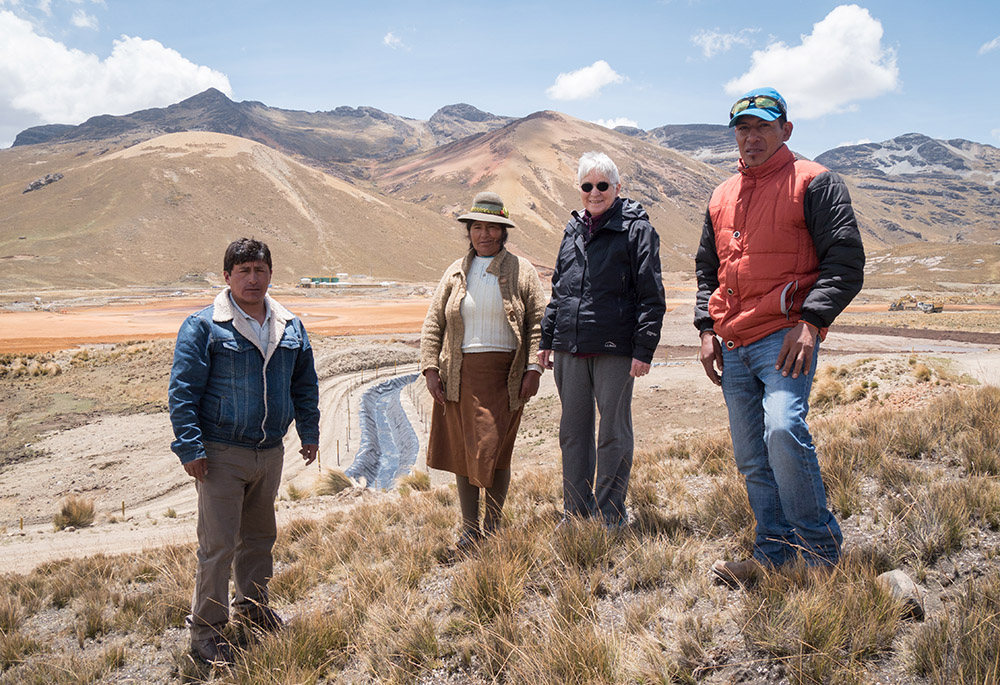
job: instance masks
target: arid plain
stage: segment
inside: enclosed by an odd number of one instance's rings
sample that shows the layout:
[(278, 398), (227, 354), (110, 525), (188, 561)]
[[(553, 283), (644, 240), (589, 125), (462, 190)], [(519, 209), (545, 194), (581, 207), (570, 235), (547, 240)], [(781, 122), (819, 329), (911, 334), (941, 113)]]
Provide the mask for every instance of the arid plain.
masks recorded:
[[(7, 427), (0, 478), (0, 571), (25, 572), (42, 562), (61, 557), (128, 551), (191, 540), (194, 532), (194, 488), (169, 449), (171, 435), (166, 411), (166, 387), (174, 334), (185, 316), (211, 301), (213, 290), (162, 296), (156, 293), (52, 292), (40, 303), (8, 295), (0, 320), (0, 351), (5, 361), (0, 386), (0, 407)], [(433, 283), (370, 287), (365, 294), (276, 287), (271, 293), (303, 318), (314, 341), (322, 382), (322, 468), (349, 465), (358, 441), (357, 399), (365, 387), (390, 374), (414, 372), (420, 328)], [(823, 346), (822, 365), (839, 365), (867, 357), (886, 362), (923, 355), (982, 383), (1000, 384), (1000, 312), (990, 303), (954, 305), (943, 314), (887, 312), (883, 293), (864, 296), (841, 318), (846, 324), (834, 327)], [(675, 439), (725, 431), (725, 410), (720, 393), (706, 378), (696, 358), (696, 337), (690, 322), (693, 293), (691, 283), (667, 284), (669, 309), (654, 370), (635, 386), (635, 422), (639, 450)], [(545, 375), (539, 397), (529, 406), (515, 456), (515, 469), (558, 465), (558, 400), (550, 373)], [(62, 499), (74, 494), (93, 500), (99, 515), (93, 527), (53, 533), (52, 520)], [(940, 392), (941, 385), (919, 388), (911, 378), (881, 379), (881, 401), (919, 405)], [(320, 471), (300, 467), (293, 436), (289, 441), (282, 492), (311, 489)], [(429, 399), (419, 382), (404, 394), (404, 404), (422, 441), (425, 437)], [(278, 508), (283, 518), (328, 514), (326, 505), (284, 497)], [(30, 362), (54, 362), (60, 372), (29, 371)], [(939, 320), (962, 332), (932, 329)], [(449, 483), (448, 474), (433, 474), (434, 483)], [(22, 359), (24, 371), (9, 370)]]

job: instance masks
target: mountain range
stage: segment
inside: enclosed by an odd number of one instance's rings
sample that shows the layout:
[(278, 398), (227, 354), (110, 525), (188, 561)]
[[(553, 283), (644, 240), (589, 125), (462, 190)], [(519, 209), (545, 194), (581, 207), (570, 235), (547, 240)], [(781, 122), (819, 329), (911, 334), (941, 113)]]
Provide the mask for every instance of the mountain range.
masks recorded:
[[(479, 190), (495, 190), (505, 198), (518, 227), (511, 233), (510, 249), (531, 259), (544, 273), (551, 265), (569, 211), (580, 204), (575, 179), (576, 159), (588, 149), (604, 150), (620, 165), (625, 195), (641, 201), (659, 232), (664, 270), (681, 280), (689, 277), (707, 200), (714, 186), (734, 170), (737, 153), (731, 130), (722, 125), (669, 125), (647, 131), (623, 126), (613, 130), (549, 110), (520, 118), (492, 114), (463, 103), (443, 107), (424, 122), (365, 107), (341, 107), (325, 112), (286, 111), (256, 102), (235, 102), (212, 89), (173, 105), (120, 116), (96, 116), (77, 126), (49, 125), (26, 129), (0, 157), (0, 201), (4, 207), (0, 233), (0, 288), (99, 287), (219, 282), (221, 250), (232, 238), (251, 233), (269, 240), (276, 255), (276, 280), (346, 272), (384, 279), (432, 281), (468, 244), (456, 220)], [(1000, 278), (1000, 149), (964, 140), (937, 140), (912, 132), (884, 142), (838, 147), (815, 159), (846, 177), (870, 256), (870, 278), (888, 285), (927, 281), (983, 282)]]

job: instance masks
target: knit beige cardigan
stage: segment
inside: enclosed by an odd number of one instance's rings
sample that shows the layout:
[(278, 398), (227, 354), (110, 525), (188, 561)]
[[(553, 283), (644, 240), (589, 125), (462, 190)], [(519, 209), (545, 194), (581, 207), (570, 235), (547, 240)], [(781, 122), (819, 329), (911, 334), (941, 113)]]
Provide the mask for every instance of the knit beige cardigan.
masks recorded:
[[(492, 260), (486, 271), (497, 277), (506, 318), (512, 329), (518, 344), (508, 378), (509, 405), (512, 412), (524, 404), (519, 397), (522, 379), (528, 364), (535, 363), (540, 341), (540, 323), (547, 303), (537, 272), (528, 260), (514, 255), (503, 249)], [(447, 401), (458, 402), (459, 395), (464, 325), (461, 315), (461, 304), (467, 289), (466, 278), (476, 252), (471, 249), (464, 258), (455, 261), (445, 272), (436, 289), (422, 328), (420, 369), (422, 374), (431, 369), (439, 370)]]

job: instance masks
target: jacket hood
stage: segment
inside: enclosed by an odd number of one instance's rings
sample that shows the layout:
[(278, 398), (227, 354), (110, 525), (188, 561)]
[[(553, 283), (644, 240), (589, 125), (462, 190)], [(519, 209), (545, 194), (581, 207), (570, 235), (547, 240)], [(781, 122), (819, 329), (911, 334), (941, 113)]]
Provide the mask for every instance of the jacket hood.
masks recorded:
[(639, 202), (626, 198), (622, 198), (621, 211), (622, 217), (625, 221), (640, 220), (649, 220), (649, 215)]

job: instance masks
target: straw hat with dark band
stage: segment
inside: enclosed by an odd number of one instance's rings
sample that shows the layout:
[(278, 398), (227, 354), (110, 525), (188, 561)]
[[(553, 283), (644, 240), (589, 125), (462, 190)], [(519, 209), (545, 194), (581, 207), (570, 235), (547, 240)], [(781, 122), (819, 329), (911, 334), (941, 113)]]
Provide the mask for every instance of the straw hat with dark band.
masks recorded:
[(475, 196), (473, 205), (469, 212), (457, 218), (462, 222), (470, 222), (479, 221), (496, 223), (510, 227), (516, 226), (509, 218), (509, 214), (500, 196), (491, 192), (480, 192)]

